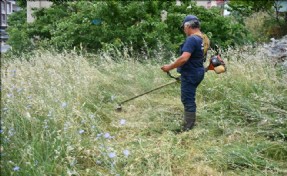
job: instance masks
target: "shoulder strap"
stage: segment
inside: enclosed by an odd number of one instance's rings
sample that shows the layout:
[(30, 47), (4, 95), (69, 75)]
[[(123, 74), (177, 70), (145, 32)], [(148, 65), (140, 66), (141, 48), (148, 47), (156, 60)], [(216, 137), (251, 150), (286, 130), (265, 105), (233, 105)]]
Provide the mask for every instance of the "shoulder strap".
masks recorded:
[(191, 35), (196, 35), (202, 38), (203, 42), (204, 50), (204, 56), (208, 55), (207, 54), (207, 52), (210, 46), (210, 41), (206, 34), (205, 34), (198, 32)]

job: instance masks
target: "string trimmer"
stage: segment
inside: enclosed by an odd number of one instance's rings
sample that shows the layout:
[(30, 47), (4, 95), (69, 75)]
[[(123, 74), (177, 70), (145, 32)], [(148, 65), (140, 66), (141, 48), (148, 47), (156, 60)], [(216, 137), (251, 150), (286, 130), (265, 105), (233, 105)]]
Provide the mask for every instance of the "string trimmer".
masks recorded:
[(175, 77), (170, 74), (170, 72), (167, 72), (167, 75), (172, 78), (176, 80), (171, 82), (170, 82), (166, 84), (159, 86), (153, 89), (143, 93), (130, 98), (118, 103), (116, 110), (119, 112), (122, 110), (122, 104), (123, 104), (130, 101), (142, 96), (152, 92), (156, 90), (160, 89), (171, 84), (176, 83), (174, 82), (178, 82), (180, 81), (180, 77)]

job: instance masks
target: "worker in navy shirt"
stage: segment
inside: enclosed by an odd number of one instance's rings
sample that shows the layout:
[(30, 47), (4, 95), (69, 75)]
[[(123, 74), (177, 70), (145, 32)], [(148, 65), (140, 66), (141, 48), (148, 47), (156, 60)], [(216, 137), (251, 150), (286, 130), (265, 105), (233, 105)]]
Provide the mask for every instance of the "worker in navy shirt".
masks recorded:
[(177, 70), (181, 75), (180, 79), (181, 81), (181, 100), (184, 106), (184, 121), (183, 130), (187, 131), (193, 128), (196, 118), (196, 105), (195, 100), (196, 94), (196, 90), (199, 85), (203, 79), (205, 71), (203, 63), (204, 61), (204, 53), (203, 42), (202, 35), (200, 29), (200, 21), (196, 16), (192, 15), (187, 15), (184, 20), (181, 27), (183, 28), (184, 32), (187, 36), (185, 41), (180, 47), (180, 55), (173, 63), (166, 65), (162, 66), (161, 68), (165, 73), (173, 69), (177, 68)]

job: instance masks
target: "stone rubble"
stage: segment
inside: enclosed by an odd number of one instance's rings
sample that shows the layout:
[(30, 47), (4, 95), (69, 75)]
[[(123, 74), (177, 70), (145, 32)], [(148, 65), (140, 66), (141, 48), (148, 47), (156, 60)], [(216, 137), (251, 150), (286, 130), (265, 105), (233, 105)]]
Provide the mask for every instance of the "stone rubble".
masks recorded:
[(265, 50), (266, 48), (265, 52), (269, 58), (273, 59), (274, 60), (278, 63), (281, 63), (284, 69), (287, 70), (287, 35), (281, 38), (282, 39), (277, 39), (271, 38), (271, 42), (264, 45)]

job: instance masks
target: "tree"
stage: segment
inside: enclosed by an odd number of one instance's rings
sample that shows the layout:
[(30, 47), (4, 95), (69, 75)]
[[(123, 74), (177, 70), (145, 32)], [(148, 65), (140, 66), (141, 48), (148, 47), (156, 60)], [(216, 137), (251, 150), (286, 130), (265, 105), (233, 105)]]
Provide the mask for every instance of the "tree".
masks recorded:
[(9, 34), (9, 39), (6, 43), (13, 47), (11, 51), (15, 54), (20, 55), (20, 54), (25, 52), (31, 50), (33, 46), (30, 39), (28, 35), (27, 29), (26, 16), (26, 12), (23, 8), (22, 10), (12, 13), (8, 18), (9, 25), (7, 30)]
[(262, 31), (264, 31), (262, 39), (263, 38), (278, 37), (282, 36), (286, 34), (286, 31), (287, 21), (283, 19), (279, 18), (280, 0), (262, 0), (258, 1), (248, 0), (230, 0), (229, 4), (229, 11), (231, 11), (231, 15), (233, 15), (240, 23), (245, 25), (244, 20), (247, 16), (248, 17), (257, 12), (265, 12), (269, 14), (269, 17), (264, 19), (264, 25)]
[[(219, 8), (214, 8), (210, 10), (195, 5), (188, 0), (182, 2), (182, 6), (176, 6), (174, 1), (88, 1), (78, 1), (59, 3), (54, 3), (50, 8), (46, 8), (35, 10), (33, 14), (36, 17), (34, 22), (24, 26), (26, 35), (30, 38), (36, 37), (41, 40), (37, 44), (41, 45), (42, 41), (50, 46), (54, 46), (58, 49), (72, 49), (80, 46), (90, 51), (96, 51), (114, 46), (119, 48), (132, 46), (134, 50), (140, 53), (145, 52), (156, 51), (159, 47), (163, 45), (167, 51), (177, 51), (179, 46), (183, 41), (185, 37), (179, 27), (184, 17), (188, 14), (193, 14), (198, 16), (201, 21), (203, 32), (215, 35), (210, 35), (213, 46), (218, 46), (224, 48), (242, 44), (246, 42), (245, 38), (247, 33), (243, 25), (233, 22), (231, 18), (222, 16)], [(161, 21), (161, 14), (162, 10), (168, 11), (167, 20)]]
[(244, 16), (249, 15), (252, 13), (262, 11), (268, 11), (276, 4), (276, 0), (262, 0), (258, 1), (250, 0), (230, 0), (230, 1), (228, 4), (231, 8), (232, 11), (236, 11), (240, 12), (240, 14)]

